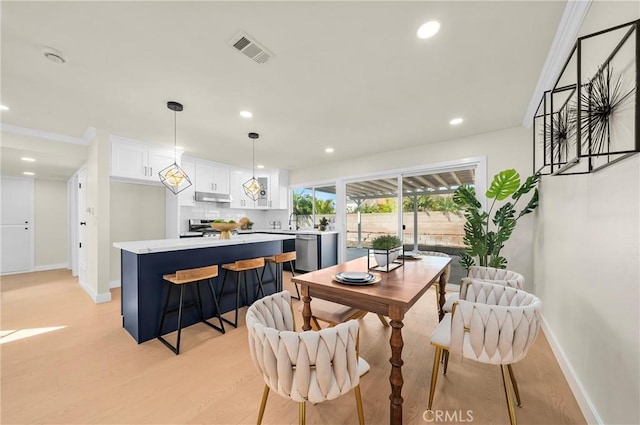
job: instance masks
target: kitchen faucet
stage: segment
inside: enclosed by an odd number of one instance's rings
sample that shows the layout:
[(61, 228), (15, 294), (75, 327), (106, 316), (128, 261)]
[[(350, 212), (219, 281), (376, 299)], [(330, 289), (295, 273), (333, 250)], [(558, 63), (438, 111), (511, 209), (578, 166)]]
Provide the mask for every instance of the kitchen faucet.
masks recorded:
[(296, 218), (295, 221), (296, 225), (296, 229), (294, 230), (299, 230), (298, 223), (298, 214), (294, 212), (292, 212), (289, 217), (289, 228), (291, 231), (292, 218), (295, 214)]

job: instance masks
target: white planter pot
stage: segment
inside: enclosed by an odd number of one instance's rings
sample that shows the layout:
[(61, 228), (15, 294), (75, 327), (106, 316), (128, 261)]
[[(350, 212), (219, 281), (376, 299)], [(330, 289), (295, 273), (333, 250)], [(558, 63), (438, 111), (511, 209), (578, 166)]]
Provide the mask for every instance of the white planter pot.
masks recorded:
[(378, 265), (383, 267), (397, 259), (401, 251), (397, 248), (388, 251), (386, 250), (373, 250), (375, 260)]

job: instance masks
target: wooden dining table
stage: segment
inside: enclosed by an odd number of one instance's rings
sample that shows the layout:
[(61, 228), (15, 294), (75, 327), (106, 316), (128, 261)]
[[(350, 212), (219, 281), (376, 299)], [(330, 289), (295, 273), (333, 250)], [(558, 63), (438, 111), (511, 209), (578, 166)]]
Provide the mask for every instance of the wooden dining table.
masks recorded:
[(389, 317), (392, 330), (390, 340), (391, 354), (390, 361), (391, 365), (390, 382), (391, 386), (390, 403), (390, 424), (397, 425), (402, 424), (402, 409), (403, 399), (401, 393), (403, 384), (402, 369), (403, 362), (402, 357), (403, 342), (402, 333), (403, 321), (406, 313), (439, 278), (439, 305), (445, 305), (445, 269), (452, 259), (446, 257), (420, 256), (413, 260), (406, 260), (402, 266), (388, 272), (378, 272), (381, 277), (379, 282), (365, 286), (353, 286), (337, 282), (334, 278), (337, 272), (367, 272), (368, 263), (367, 256), (323, 269), (292, 277), (292, 281), (301, 285), (303, 306), (303, 331), (311, 330), (311, 302), (313, 298), (320, 298)]

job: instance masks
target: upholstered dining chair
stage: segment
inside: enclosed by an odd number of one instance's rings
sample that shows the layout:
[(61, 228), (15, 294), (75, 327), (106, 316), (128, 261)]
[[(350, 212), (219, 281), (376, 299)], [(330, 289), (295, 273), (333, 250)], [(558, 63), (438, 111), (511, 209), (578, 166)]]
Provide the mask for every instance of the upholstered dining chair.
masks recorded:
[[(525, 280), (523, 275), (514, 271), (503, 269), (499, 269), (491, 267), (475, 266), (471, 266), (468, 271), (468, 276), (462, 279), (457, 291), (454, 291), (447, 299), (442, 309), (446, 313), (451, 312), (453, 304), (461, 297), (464, 298), (464, 292), (469, 282), (475, 279), (514, 288), (521, 290), (524, 288)], [(449, 284), (446, 288), (449, 289)]]
[(368, 372), (370, 366), (358, 354), (358, 322), (350, 321), (319, 331), (295, 332), (294, 318), (291, 303), (291, 295), (287, 290), (257, 300), (248, 310), (246, 317), (250, 353), (255, 366), (262, 375), (265, 382), (265, 387), (256, 424), (261, 425), (270, 389), (281, 396), (299, 403), (299, 424), (306, 424), (306, 402), (318, 403), (334, 399), (349, 392), (353, 389), (355, 394), (359, 423), (364, 425), (364, 415), (359, 384), (361, 376)]
[(535, 296), (524, 291), (498, 284), (472, 279), (468, 284), (464, 296), (455, 303), (452, 313), (446, 315), (431, 336), (431, 343), (436, 349), (433, 366), (428, 405), (428, 410), (432, 408), (434, 395), (441, 356), (445, 353), (444, 374), (447, 370), (449, 353), (460, 354), (464, 357), (483, 363), (500, 365), (511, 425), (517, 424), (513, 403), (512, 390), (518, 406), (522, 406), (515, 376), (511, 365), (524, 358), (537, 336), (541, 322), (542, 302)]

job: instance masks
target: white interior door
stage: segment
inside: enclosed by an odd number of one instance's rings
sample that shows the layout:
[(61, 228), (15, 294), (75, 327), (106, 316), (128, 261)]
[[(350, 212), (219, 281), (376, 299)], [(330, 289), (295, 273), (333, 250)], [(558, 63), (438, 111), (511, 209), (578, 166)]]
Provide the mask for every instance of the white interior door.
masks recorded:
[(86, 285), (87, 281), (87, 257), (86, 236), (87, 232), (86, 217), (86, 169), (82, 168), (78, 173), (77, 200), (77, 207), (78, 251), (78, 271), (79, 281), (81, 285)]
[(1, 230), (1, 256), (0, 273), (29, 272), (33, 267), (33, 179), (19, 179), (3, 178), (1, 188), (1, 209), (0, 214)]

